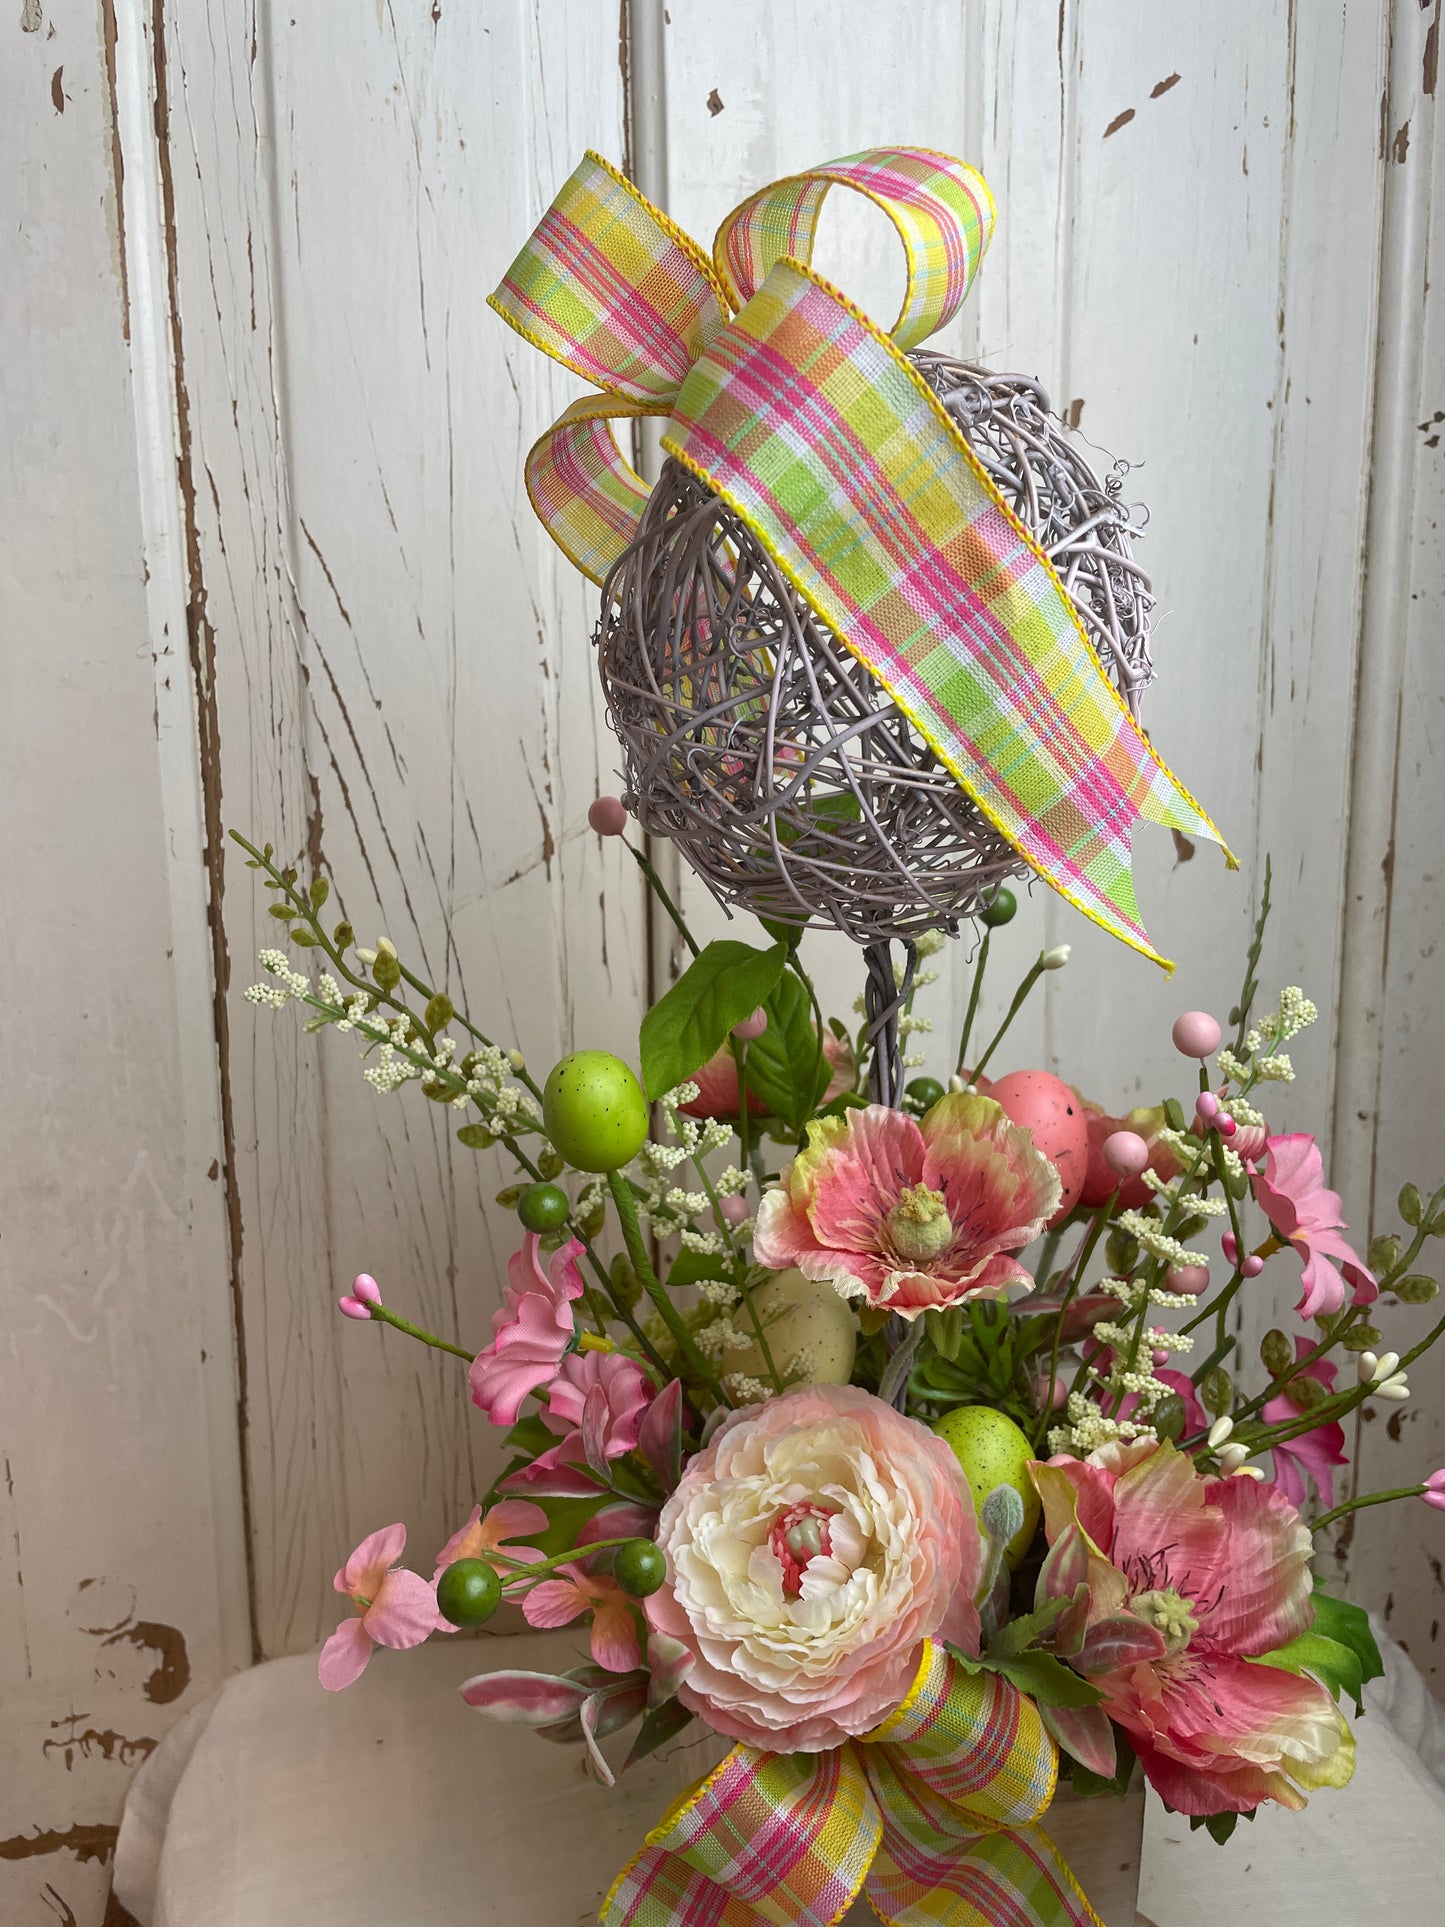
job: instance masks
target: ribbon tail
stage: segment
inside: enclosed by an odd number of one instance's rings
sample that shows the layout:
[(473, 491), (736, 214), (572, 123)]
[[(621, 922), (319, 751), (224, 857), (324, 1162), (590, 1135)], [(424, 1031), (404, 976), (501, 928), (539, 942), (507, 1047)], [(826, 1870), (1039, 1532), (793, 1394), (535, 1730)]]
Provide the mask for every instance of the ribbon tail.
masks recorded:
[(733, 507), (817, 614), (892, 697), (988, 820), (1039, 876), (1104, 929), (1165, 967), (1140, 919), (1132, 881), (1132, 834), (1139, 817), (1220, 841), (1217, 831), (1160, 760), (1104, 672), (1053, 565), (985, 472), (959, 428), (897, 346), (833, 288), (797, 262), (782, 260), (694, 366), (679, 392), (664, 447)]
[(860, 1891), (881, 1834), (882, 1819), (855, 1749), (849, 1745), (823, 1754), (768, 1754), (739, 1744), (716, 1769), (678, 1801), (613, 1883), (600, 1912), (601, 1927), (837, 1927)]
[(1062, 1857), (1039, 1825), (972, 1837), (939, 1835), (932, 1850), (886, 1820), (884, 1837), (865, 1884), (865, 1896), (879, 1918), (891, 1927), (997, 1927), (1004, 1921), (1012, 1927), (1105, 1927)]

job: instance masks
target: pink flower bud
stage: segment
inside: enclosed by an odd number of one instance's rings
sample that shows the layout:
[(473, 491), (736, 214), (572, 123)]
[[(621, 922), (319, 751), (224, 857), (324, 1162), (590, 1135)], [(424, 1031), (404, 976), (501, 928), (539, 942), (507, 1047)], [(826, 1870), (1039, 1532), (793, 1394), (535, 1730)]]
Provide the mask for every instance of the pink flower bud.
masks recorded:
[(1196, 1113), (1202, 1124), (1209, 1126), (1219, 1113), (1219, 1101), (1213, 1092), (1205, 1091), (1198, 1096), (1195, 1107)]
[(1250, 1254), (1245, 1256), (1239, 1266), (1242, 1276), (1248, 1279), (1258, 1276), (1264, 1268), (1264, 1260), (1256, 1254)]
[(363, 1273), (355, 1278), (352, 1289), (356, 1298), (370, 1304), (380, 1304), (382, 1300), (380, 1289), (371, 1275)]
[(1152, 1362), (1156, 1368), (1167, 1365), (1171, 1355), (1168, 1349), (1163, 1347), (1154, 1347), (1151, 1352)]
[(745, 1221), (750, 1214), (749, 1207), (745, 1198), (738, 1196), (729, 1196), (720, 1201), (719, 1210), (723, 1219), (729, 1226), (736, 1227)]
[(732, 1035), (740, 1041), (749, 1042), (756, 1040), (766, 1031), (768, 1023), (767, 1013), (764, 1008), (758, 1007), (750, 1015), (732, 1027)]
[(1042, 1409), (1057, 1410), (1063, 1407), (1067, 1401), (1068, 1387), (1064, 1377), (1058, 1374), (1053, 1376), (1051, 1392), (1048, 1374), (1035, 1375), (1030, 1384), (1035, 1398)]
[(1116, 1131), (1106, 1139), (1102, 1148), (1104, 1161), (1113, 1172), (1122, 1177), (1135, 1176), (1144, 1171), (1149, 1163), (1150, 1149), (1144, 1138), (1134, 1131)]
[(1440, 1468), (1428, 1475), (1424, 1482), (1425, 1489), (1420, 1495), (1425, 1503), (1435, 1509), (1445, 1511), (1445, 1468)]
[(1209, 1275), (1207, 1267), (1203, 1265), (1185, 1265), (1171, 1268), (1166, 1274), (1166, 1285), (1170, 1291), (1183, 1296), (1197, 1297), (1209, 1284)]
[(358, 1298), (348, 1294), (340, 1297), (338, 1301), (338, 1308), (347, 1317), (359, 1320), (371, 1320), (370, 1306)]
[(1238, 1128), (1235, 1120), (1226, 1113), (1220, 1112), (1214, 1120), (1214, 1126), (1225, 1139), (1230, 1139), (1234, 1137)]
[(1231, 1265), (1237, 1264), (1239, 1255), (1239, 1247), (1233, 1231), (1224, 1232), (1221, 1241), (1221, 1247), (1224, 1258)]
[(1175, 1047), (1183, 1056), (1200, 1059), (1211, 1056), (1219, 1048), (1221, 1041), (1221, 1027), (1211, 1015), (1202, 1011), (1191, 1011), (1183, 1014), (1174, 1022), (1171, 1035)]
[(589, 806), (588, 821), (592, 829), (601, 836), (619, 836), (623, 834), (628, 824), (627, 812), (621, 800), (613, 796), (600, 796)]

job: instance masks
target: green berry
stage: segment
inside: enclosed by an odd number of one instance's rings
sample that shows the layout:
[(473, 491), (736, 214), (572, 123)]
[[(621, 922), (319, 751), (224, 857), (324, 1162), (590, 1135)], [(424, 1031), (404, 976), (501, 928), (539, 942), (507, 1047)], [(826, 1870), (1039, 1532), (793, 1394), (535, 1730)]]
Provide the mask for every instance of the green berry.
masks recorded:
[(635, 1157), (647, 1138), (649, 1121), (646, 1100), (633, 1071), (619, 1058), (601, 1051), (578, 1051), (558, 1061), (547, 1078), (543, 1096), (543, 1115), (548, 1137), (570, 1164), (584, 1171), (599, 1173), (619, 1169)]
[(909, 1109), (915, 1109), (919, 1115), (925, 1112), (945, 1095), (943, 1084), (934, 1077), (921, 1076), (910, 1080), (906, 1087), (906, 1094), (912, 1101)]
[(614, 1563), (614, 1575), (623, 1591), (636, 1598), (646, 1597), (656, 1592), (666, 1579), (666, 1557), (653, 1541), (637, 1538), (618, 1549)]
[(978, 920), (989, 929), (1001, 927), (1011, 922), (1017, 912), (1017, 902), (1013, 892), (1002, 884), (984, 896), (978, 914)]
[(565, 1225), (570, 1211), (569, 1201), (564, 1191), (552, 1182), (534, 1182), (523, 1189), (516, 1203), (517, 1213), (523, 1225), (528, 1231), (541, 1234), (557, 1231)]
[(501, 1598), (501, 1582), (495, 1569), (485, 1561), (477, 1558), (466, 1558), (455, 1562), (444, 1570), (437, 1585), (437, 1601), (440, 1614), (454, 1626), (465, 1627), (479, 1625), (490, 1619), (497, 1609)]

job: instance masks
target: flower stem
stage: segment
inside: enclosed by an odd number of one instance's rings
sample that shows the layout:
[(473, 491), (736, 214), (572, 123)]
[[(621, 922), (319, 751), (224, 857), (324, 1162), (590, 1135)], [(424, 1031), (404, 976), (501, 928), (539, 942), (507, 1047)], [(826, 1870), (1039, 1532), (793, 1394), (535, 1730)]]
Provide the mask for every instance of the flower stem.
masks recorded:
[(1347, 1501), (1327, 1512), (1312, 1524), (1311, 1531), (1318, 1533), (1342, 1517), (1365, 1508), (1402, 1499), (1419, 1496), (1428, 1489), (1421, 1483), (1413, 1486), (1382, 1491)]
[(619, 1548), (632, 1542), (636, 1534), (625, 1538), (618, 1538), (577, 1545), (539, 1561), (514, 1561), (499, 1549), (493, 1549), (488, 1561), (500, 1559), (512, 1569), (500, 1575), (504, 1588), (519, 1580), (531, 1581), (565, 1564), (588, 1557), (598, 1552)]
[(969, 998), (959, 1043), (955, 1073), (961, 1077), (964, 1073), (968, 1046), (981, 992), (984, 974), (988, 959), (991, 936), (991, 929), (985, 928), (974, 969)]
[(433, 1348), (449, 1353), (465, 1360), (470, 1364), (475, 1356), (473, 1352), (433, 1334), (383, 1305), (372, 1304), (368, 1307), (370, 1318), (374, 1321), (391, 1326)]
[(699, 1351), (691, 1334), (654, 1270), (643, 1238), (635, 1201), (628, 1180), (620, 1171), (610, 1170), (606, 1177), (633, 1267), (678, 1349), (698, 1382), (723, 1404), (731, 1403), (717, 1377)]
[(677, 929), (694, 958), (700, 954), (699, 946), (693, 937), (681, 912), (664, 885), (656, 869), (646, 854), (624, 838), (624, 846), (630, 852), (653, 892)]
[(925, 1329), (925, 1320), (920, 1314), (911, 1323), (906, 1333), (889, 1358), (880, 1380), (878, 1396), (884, 1403), (897, 1405), (900, 1410), (899, 1395), (906, 1387), (913, 1360), (919, 1348)]
[(1045, 971), (1042, 959), (1038, 959), (1028, 970), (1018, 988), (1001, 1025), (988, 1045), (978, 1063), (973, 1068), (973, 1081), (977, 1081), (1036, 983)]
[(740, 1164), (747, 1166), (750, 1162), (750, 1123), (746, 1077), (746, 1044), (736, 1037), (729, 1037), (729, 1043), (736, 1070), (739, 1112), (737, 1132), (740, 1151)]

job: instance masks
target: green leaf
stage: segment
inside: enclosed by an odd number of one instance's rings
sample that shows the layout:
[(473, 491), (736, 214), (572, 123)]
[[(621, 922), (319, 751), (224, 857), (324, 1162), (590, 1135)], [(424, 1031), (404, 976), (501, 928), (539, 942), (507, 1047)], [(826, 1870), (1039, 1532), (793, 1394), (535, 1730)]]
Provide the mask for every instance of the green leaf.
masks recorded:
[(401, 974), (399, 962), (394, 952), (380, 949), (372, 966), (372, 977), (380, 989), (387, 991), (393, 990), (400, 984)]
[(1313, 1630), (1350, 1648), (1360, 1662), (1362, 1684), (1384, 1676), (1383, 1661), (1369, 1624), (1368, 1614), (1363, 1608), (1322, 1591), (1317, 1582), (1313, 1595), (1315, 1614)]
[(787, 951), (781, 942), (765, 952), (737, 941), (723, 940), (709, 943), (667, 993), (645, 1014), (640, 1030), (640, 1057), (646, 1094), (654, 1101), (677, 1086), (714, 1056), (732, 1028), (768, 1000), (784, 969)]
[(436, 993), (427, 1003), (424, 1014), (428, 1029), (434, 1032), (450, 1024), (455, 1014), (454, 1006), (450, 997), (443, 993)]
[(293, 926), (289, 932), (290, 940), (299, 947), (304, 948), (318, 947), (319, 940), (309, 929), (299, 926)]
[(787, 1122), (795, 1135), (802, 1129), (832, 1075), (814, 1024), (806, 989), (792, 973), (782, 977), (766, 1001), (769, 1028), (749, 1046), (746, 1063), (747, 1084), (768, 1110)]
[(309, 892), (311, 904), (314, 911), (319, 911), (328, 899), (330, 892), (330, 882), (325, 876), (318, 876), (313, 879)]
[(759, 916), (757, 920), (770, 937), (776, 942), (782, 943), (790, 950), (796, 949), (804, 933), (805, 925), (787, 922), (783, 920)]
[(518, 1420), (506, 1434), (502, 1442), (505, 1448), (535, 1457), (557, 1443), (556, 1435), (550, 1431), (539, 1414), (532, 1413)]
[[(862, 822), (862, 813), (857, 798), (847, 792), (811, 798), (803, 807), (806, 813), (825, 829), (832, 824)], [(808, 832), (807, 826), (779, 816), (776, 820), (780, 840), (789, 845), (797, 844)]]
[(1040, 1652), (1025, 1652), (1007, 1660), (995, 1661), (991, 1659), (984, 1662), (1022, 1692), (1043, 1704), (1077, 1708), (1097, 1703), (1102, 1697), (1098, 1689), (1050, 1655)]
[(1349, 1646), (1312, 1629), (1271, 1653), (1259, 1657), (1258, 1663), (1297, 1674), (1309, 1674), (1326, 1687), (1337, 1701), (1342, 1691), (1347, 1692), (1355, 1704), (1357, 1714), (1361, 1711), (1362, 1666), (1358, 1656)]
[(1114, 1778), (1106, 1779), (1076, 1761), (1072, 1762), (1070, 1778), (1075, 1793), (1082, 1797), (1096, 1797), (1108, 1795), (1123, 1797), (1128, 1791), (1137, 1757), (1122, 1730), (1116, 1726), (1114, 1732), (1116, 1751), (1119, 1764)]
[(1240, 1816), (1237, 1812), (1227, 1812), (1204, 1816), (1191, 1816), (1191, 1830), (1197, 1830), (1202, 1826), (1217, 1844), (1224, 1845), (1231, 1837), (1238, 1823)]
[(289, 921), (295, 918), (300, 913), (288, 904), (275, 903), (268, 906), (268, 915), (279, 921)]
[(456, 1134), (458, 1141), (468, 1148), (479, 1150), (490, 1148), (496, 1141), (495, 1134), (484, 1125), (479, 1123), (472, 1123), (459, 1128)]
[(336, 925), (333, 934), (333, 945), (339, 951), (343, 952), (354, 943), (354, 932), (349, 922), (343, 920)]
[(692, 1714), (678, 1699), (673, 1698), (647, 1712), (630, 1751), (623, 1765), (623, 1771), (649, 1755), (685, 1728), (693, 1718)]
[(728, 1275), (728, 1264), (722, 1255), (708, 1255), (682, 1250), (674, 1260), (667, 1274), (666, 1285), (674, 1289), (692, 1285), (705, 1280), (725, 1280)]
[(1051, 1629), (1054, 1623), (1072, 1602), (1072, 1596), (1061, 1595), (1047, 1600), (1043, 1607), (1031, 1613), (1014, 1617), (999, 1632), (989, 1647), (989, 1658), (1011, 1659), (1022, 1653)]

